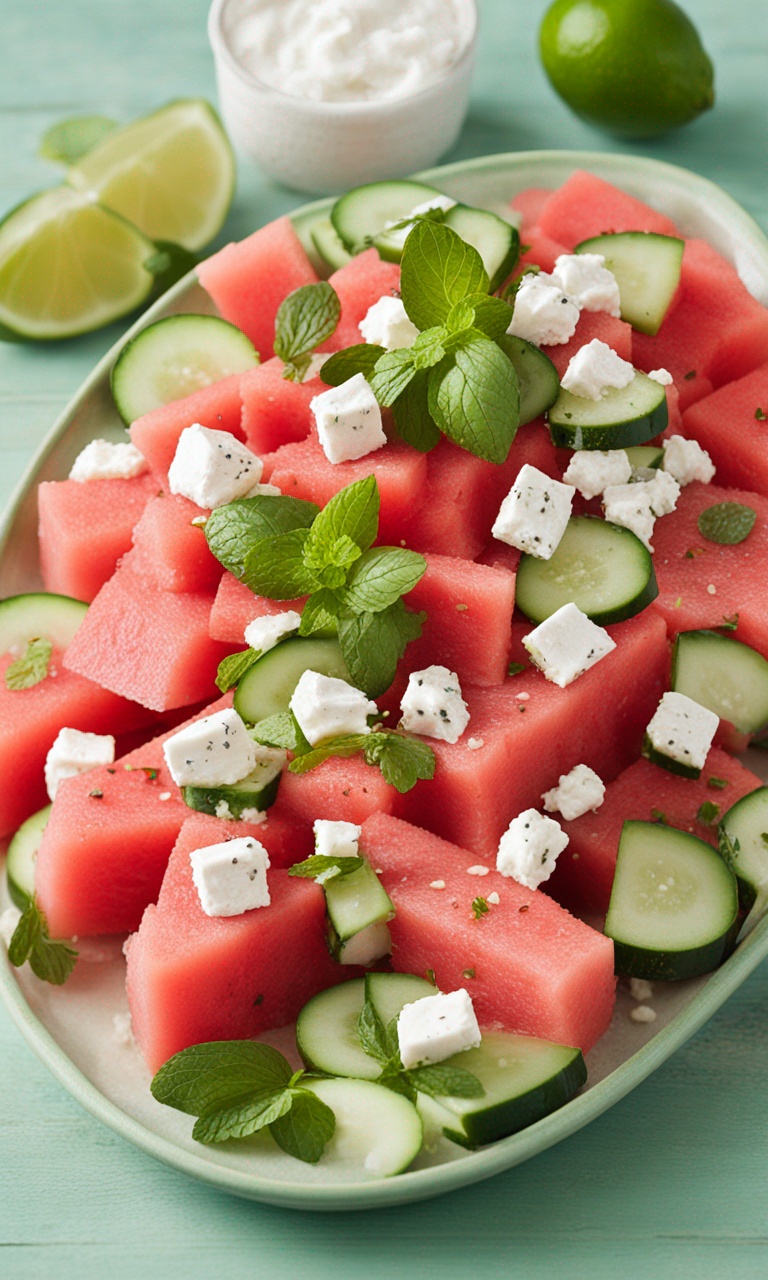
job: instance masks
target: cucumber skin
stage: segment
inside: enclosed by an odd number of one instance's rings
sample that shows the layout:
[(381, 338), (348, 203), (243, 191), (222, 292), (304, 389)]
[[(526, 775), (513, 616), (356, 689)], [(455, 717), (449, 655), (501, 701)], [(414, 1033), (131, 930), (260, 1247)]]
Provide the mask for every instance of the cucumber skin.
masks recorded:
[(528, 1093), (506, 1103), (496, 1105), (490, 1112), (476, 1112), (465, 1117), (466, 1128), (464, 1132), (444, 1127), (443, 1132), (446, 1138), (470, 1150), (511, 1135), (528, 1127), (569, 1102), (587, 1081), (587, 1069), (582, 1052), (575, 1049), (573, 1058), (569, 1064), (554, 1076)]
[(695, 780), (700, 777), (702, 770), (675, 760), (655, 749), (646, 734), (644, 740), (641, 754), (651, 762), (679, 776)]
[[(651, 573), (643, 591), (626, 605), (587, 614), (596, 625), (605, 626), (624, 621), (636, 616), (647, 608), (660, 593), (655, 573), (651, 562)], [(537, 625), (545, 621), (549, 614), (542, 614), (534, 609), (527, 608), (520, 598), (520, 580), (522, 575), (523, 594), (525, 590), (525, 577), (524, 564), (531, 563), (532, 570), (538, 562), (535, 557), (531, 557), (524, 553), (521, 558), (517, 573), (516, 604), (529, 620)]]
[(744, 878), (740, 872), (738, 862), (733, 859), (730, 846), (731, 840), (722, 822), (720, 822), (718, 830), (718, 849), (723, 859), (731, 869), (736, 879), (739, 901), (739, 909), (744, 915), (748, 915), (756, 903), (758, 894), (755, 885), (750, 881)]
[[(258, 792), (237, 801), (234, 796), (224, 797), (235, 820), (239, 820), (244, 809), (253, 808), (264, 811), (274, 804), (277, 797), (280, 780), (280, 774)], [(216, 808), (222, 799), (222, 788), (208, 788), (186, 785), (182, 789), (185, 804), (192, 810), (216, 817)], [(236, 783), (233, 790), (237, 790)]]
[(665, 430), (668, 424), (668, 411), (665, 399), (651, 412), (629, 422), (584, 428), (571, 426), (565, 422), (549, 420), (550, 435), (553, 445), (575, 450), (608, 450), (625, 448), (646, 443)]
[(652, 981), (678, 981), (705, 975), (718, 968), (733, 952), (740, 927), (741, 919), (738, 911), (735, 920), (724, 933), (704, 946), (681, 952), (650, 950), (622, 942), (614, 938), (614, 963), (615, 973), (621, 976), (642, 978)]

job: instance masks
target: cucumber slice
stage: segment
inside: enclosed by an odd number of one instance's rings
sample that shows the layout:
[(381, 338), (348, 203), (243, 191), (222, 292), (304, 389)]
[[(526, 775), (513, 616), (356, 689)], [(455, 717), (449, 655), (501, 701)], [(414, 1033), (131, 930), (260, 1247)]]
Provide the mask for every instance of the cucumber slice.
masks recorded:
[(344, 266), (352, 260), (352, 256), (344, 246), (329, 217), (324, 217), (316, 221), (311, 228), (311, 237), (315, 248), (325, 264), (334, 271)]
[(405, 1004), (412, 1003), (426, 996), (433, 996), (436, 992), (436, 985), (425, 978), (411, 974), (389, 973), (372, 973), (365, 976), (365, 998), (370, 1001), (385, 1027), (398, 1016)]
[(423, 1124), (416, 1107), (404, 1096), (371, 1081), (359, 1079), (302, 1079), (302, 1086), (312, 1091), (332, 1109), (336, 1119), (336, 1129), (322, 1156), (324, 1167), (332, 1166), (341, 1173), (364, 1171), (372, 1177), (390, 1177), (406, 1170), (421, 1150), (423, 1138)]
[(635, 231), (601, 235), (584, 241), (576, 246), (575, 253), (603, 254), (605, 265), (616, 277), (620, 294), (621, 318), (642, 333), (653, 335), (657, 333), (667, 313), (679, 284), (684, 246), (684, 240), (659, 234)]
[[(435, 188), (417, 182), (403, 180), (375, 182), (358, 187), (340, 197), (333, 206), (330, 216), (332, 224), (344, 247), (352, 253), (368, 246), (383, 232), (388, 222), (397, 222), (406, 218), (415, 207), (434, 197), (441, 195)], [(402, 244), (395, 260), (400, 258)]]
[(297, 1046), (302, 1059), (308, 1068), (336, 1076), (352, 1076), (365, 1079), (377, 1079), (381, 1072), (380, 1064), (363, 1050), (357, 1028), (358, 1019), (366, 999), (370, 1000), (386, 1027), (400, 1012), (403, 1006), (424, 996), (435, 994), (436, 986), (415, 975), (371, 972), (362, 979), (357, 979), (323, 991), (308, 1002), (300, 1012), (296, 1025)]
[(597, 449), (610, 450), (640, 444), (655, 437), (668, 425), (668, 415), (665, 388), (637, 370), (633, 379), (626, 388), (610, 388), (599, 401), (577, 396), (561, 388), (558, 396), (548, 413), (551, 438), (556, 446), (579, 450)]
[(560, 543), (549, 560), (542, 560), (523, 553), (518, 567), (516, 586), (516, 604), (533, 623), (543, 622), (565, 604), (572, 602), (596, 624), (603, 626), (630, 618), (644, 610), (659, 593), (651, 555), (642, 542), (630, 531), (593, 516), (578, 516), (570, 519)]
[(345, 942), (377, 922), (389, 920), (394, 913), (394, 906), (369, 863), (365, 860), (362, 867), (346, 876), (335, 876), (325, 881), (323, 886), (326, 898), (327, 913), (339, 942)]
[(221, 818), (238, 820), (243, 817), (243, 812), (252, 809), (263, 811), (270, 807), (276, 800), (285, 757), (283, 752), (275, 752), (272, 757), (261, 760), (249, 775), (234, 785), (209, 788), (189, 785), (183, 787), (183, 798), (189, 808)]
[(652, 980), (677, 980), (706, 974), (725, 960), (735, 944), (738, 916), (738, 893), (734, 873), (715, 849), (697, 837), (664, 825), (638, 821), (624, 822), (618, 850), (615, 876), (604, 931), (614, 941), (616, 973)]
[(13, 903), (22, 911), (26, 909), (34, 896), (35, 865), (43, 834), (51, 812), (50, 804), (27, 819), (19, 828), (11, 840), (7, 853), (6, 870), (8, 890)]
[(480, 255), (490, 280), (490, 291), (494, 292), (508, 279), (518, 260), (520, 253), (520, 239), (518, 230), (512, 225), (489, 211), (458, 204), (447, 210), (444, 223), (457, 233), (463, 241), (476, 249)]
[(762, 786), (738, 801), (723, 815), (719, 825), (719, 840), (720, 852), (732, 869), (737, 879), (740, 906), (743, 912), (750, 913), (744, 929), (750, 929), (768, 909), (768, 787)]
[(751, 647), (729, 636), (711, 630), (697, 630), (679, 633), (674, 645), (671, 684), (672, 690), (686, 695), (736, 727), (740, 732), (754, 734), (768, 724), (768, 661)]
[(65, 650), (75, 635), (87, 612), (87, 605), (70, 597), (39, 592), (10, 597), (0, 602), (0, 654), (5, 654), (12, 650), (22, 651), (31, 639), (42, 638), (50, 640), (57, 649)]
[(525, 340), (511, 335), (505, 335), (500, 344), (514, 366), (520, 385), (520, 425), (524, 425), (545, 413), (556, 401), (560, 388), (560, 381), (554, 364), (544, 352)]
[(349, 681), (350, 675), (337, 641), (331, 638), (294, 637), (281, 643), (265, 653), (249, 670), (237, 686), (234, 698), (234, 708), (246, 722), (253, 724), (274, 714), (287, 711), (291, 697), (304, 671), (310, 670)]
[(462, 1068), (476, 1075), (486, 1091), (483, 1097), (470, 1099), (450, 1097), (431, 1098), (419, 1093), (417, 1106), (429, 1123), (440, 1127), (447, 1138), (465, 1147), (474, 1148), (510, 1135), (536, 1122), (565, 1104), (576, 1094), (586, 1081), (587, 1071), (581, 1050), (530, 1037), (502, 1032), (484, 1032), (480, 1046), (459, 1053), (447, 1059), (443, 1065)]
[(122, 349), (111, 373), (111, 390), (118, 411), (127, 425), (146, 413), (170, 402), (184, 397), (230, 375), (244, 372), (259, 363), (259, 356), (245, 334), (233, 324), (213, 315), (181, 314), (161, 319), (145, 328)]
[(628, 458), (633, 470), (656, 470), (662, 465), (664, 451), (663, 446), (650, 445), (648, 446), (631, 446), (625, 449)]

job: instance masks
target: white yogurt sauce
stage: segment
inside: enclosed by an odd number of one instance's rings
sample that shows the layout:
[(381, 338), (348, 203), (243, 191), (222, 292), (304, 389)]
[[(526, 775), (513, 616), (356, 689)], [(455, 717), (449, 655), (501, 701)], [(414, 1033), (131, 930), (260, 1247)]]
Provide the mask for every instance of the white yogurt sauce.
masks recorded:
[(441, 78), (458, 59), (473, 35), (475, 16), (473, 0), (253, 0), (229, 6), (226, 18), (228, 43), (236, 59), (261, 82), (292, 96), (328, 102), (381, 101), (408, 97)]

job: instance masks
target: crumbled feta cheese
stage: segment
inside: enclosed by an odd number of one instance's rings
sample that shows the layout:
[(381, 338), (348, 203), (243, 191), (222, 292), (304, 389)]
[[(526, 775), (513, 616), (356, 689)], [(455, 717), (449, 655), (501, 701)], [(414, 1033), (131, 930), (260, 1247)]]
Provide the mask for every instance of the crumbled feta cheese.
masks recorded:
[(85, 773), (96, 767), (113, 763), (115, 758), (115, 740), (113, 736), (90, 733), (71, 728), (61, 728), (47, 755), (44, 770), (46, 788), (50, 799), (54, 800), (61, 782), (67, 778)]
[(662, 697), (655, 713), (646, 730), (651, 746), (659, 753), (679, 763), (698, 769), (702, 769), (719, 724), (719, 716), (685, 695), (677, 692), (665, 692)]
[(196, 422), (182, 431), (168, 475), (171, 493), (185, 497), (204, 509), (213, 509), (245, 496), (260, 480), (263, 468), (261, 460), (229, 432), (207, 428)]
[(287, 610), (271, 615), (266, 615), (255, 618), (245, 629), (244, 636), (246, 644), (256, 651), (263, 653), (273, 648), (285, 637), (297, 631), (301, 621), (300, 614), (292, 610)]
[(218, 801), (215, 807), (214, 813), (217, 818), (224, 820), (233, 820), (234, 816), (227, 801), (223, 799)]
[(674, 511), (681, 491), (681, 486), (669, 470), (657, 470), (652, 480), (643, 482), (649, 486), (650, 490), (651, 508), (655, 517), (659, 517), (669, 514)]
[(496, 866), (500, 873), (531, 889), (535, 889), (552, 875), (558, 855), (568, 846), (569, 838), (556, 820), (546, 817), (533, 808), (524, 811), (513, 820), (501, 838), (498, 850)]
[(163, 752), (169, 770), (176, 785), (222, 786), (232, 785), (246, 777), (255, 767), (257, 756), (256, 745), (250, 737), (244, 722), (232, 707), (197, 720), (167, 739), (163, 746)]
[(579, 397), (598, 400), (610, 389), (620, 389), (629, 385), (636, 374), (631, 363), (624, 360), (609, 346), (599, 339), (595, 338), (580, 348), (571, 359), (561, 381), (562, 388)]
[(628, 484), (632, 473), (632, 468), (626, 450), (620, 449), (607, 451), (591, 450), (581, 450), (574, 452), (563, 476), (563, 482), (576, 488), (587, 500), (602, 494), (607, 487)]
[(467, 706), (462, 697), (460, 685), (456, 674), (442, 665), (432, 665), (426, 669), (412, 673), (400, 705), (402, 713), (401, 726), (406, 731), (456, 744), (465, 730), (470, 718)]
[(656, 518), (674, 511), (681, 488), (669, 472), (656, 471), (651, 479), (626, 484), (609, 486), (603, 492), (603, 504), (606, 520), (629, 529), (652, 551), (651, 538)]
[(710, 583), (707, 587), (707, 592), (711, 595), (716, 595), (716, 588), (715, 584)]
[(371, 732), (366, 717), (376, 715), (378, 710), (375, 702), (369, 700), (363, 692), (341, 679), (326, 676), (307, 669), (302, 675), (288, 704), (307, 740), (313, 746), (327, 738), (348, 734), (366, 734)]
[(707, 485), (713, 479), (716, 469), (709, 454), (694, 440), (688, 440), (679, 435), (673, 435), (664, 442), (663, 472), (669, 473), (682, 487), (696, 480)]
[(239, 915), (249, 910), (270, 905), (270, 896), (266, 874), (270, 864), (268, 852), (260, 842), (248, 836), (190, 851), (193, 881), (203, 910), (209, 917), (226, 917)]
[(504, 500), (492, 528), (494, 538), (543, 560), (550, 559), (565, 532), (571, 513), (574, 494), (571, 486), (552, 479), (530, 464), (524, 464), (517, 476), (512, 488)]
[(398, 1016), (397, 1029), (401, 1061), (406, 1070), (421, 1065), (440, 1062), (460, 1051), (479, 1046), (481, 1035), (470, 995), (464, 988), (446, 994), (438, 993), (405, 1005)]
[(650, 371), (646, 376), (651, 379), (664, 386), (672, 385), (674, 379), (670, 372), (664, 368), (660, 368), (655, 370)]
[(388, 442), (382, 426), (381, 411), (371, 388), (362, 373), (358, 373), (337, 387), (332, 387), (312, 399), (310, 406), (315, 419), (320, 443), (328, 460), (334, 464), (358, 459), (383, 447)]
[(364, 928), (345, 941), (339, 952), (339, 963), (367, 967), (391, 953), (392, 949), (391, 937), (388, 925), (385, 920), (377, 920)]
[(430, 888), (437, 890), (443, 890), (446, 886), (446, 881), (438, 879), (434, 881), (430, 882)]
[(523, 643), (535, 664), (540, 668), (547, 679), (564, 688), (612, 651), (617, 645), (605, 629), (592, 622), (574, 603), (568, 602), (522, 639)]
[(489, 893), (487, 897), (487, 901), (489, 905), (500, 905), (500, 896), (498, 892), (494, 891)]
[(263, 483), (259, 482), (246, 492), (244, 496), (250, 498), (261, 496), (282, 496), (282, 491), (279, 487), (269, 483)]
[(22, 914), (20, 910), (12, 905), (4, 909), (0, 915), (0, 935), (5, 943), (6, 947), (10, 946), (11, 941)]
[(111, 479), (130, 479), (142, 474), (148, 470), (148, 465), (144, 457), (135, 445), (128, 442), (114, 443), (101, 439), (96, 439), (88, 444), (78, 455), (69, 473), (69, 479), (82, 483), (96, 480)]
[(120, 1012), (113, 1015), (112, 1022), (112, 1039), (114, 1043), (126, 1048), (132, 1046), (135, 1042), (132, 1030), (132, 1025), (130, 1012)]
[(631, 977), (629, 981), (630, 994), (633, 999), (641, 1003), (650, 1000), (653, 996), (653, 986), (651, 982), (641, 978)]
[(655, 1021), (657, 1017), (657, 1013), (652, 1007), (645, 1005), (639, 1005), (630, 1010), (630, 1018), (637, 1023), (645, 1024), (649, 1024)]
[(585, 764), (578, 764), (568, 773), (559, 777), (558, 786), (543, 794), (542, 798), (545, 810), (549, 812), (559, 811), (564, 820), (571, 821), (590, 811), (596, 811), (603, 803), (605, 796), (605, 785), (597, 774)]
[(488, 866), (481, 864), (476, 864), (466, 868), (466, 874), (474, 876), (484, 877), (490, 873), (490, 869)]
[(550, 278), (542, 279), (542, 274), (528, 274), (524, 276), (515, 296), (513, 315), (507, 332), (539, 346), (564, 344), (574, 335), (579, 319), (579, 306)]
[(317, 819), (313, 825), (313, 829), (315, 840), (315, 853), (321, 856), (358, 857), (358, 843), (361, 833), (361, 827), (352, 823), (344, 821), (336, 821)]
[(384, 295), (370, 307), (358, 326), (365, 343), (378, 345), (390, 351), (412, 346), (420, 332), (408, 316), (401, 298), (390, 295)]
[(484, 745), (484, 739), (471, 737), (467, 740), (467, 746), (469, 750), (480, 750)]
[(240, 816), (240, 820), (245, 823), (251, 825), (260, 825), (267, 822), (268, 818), (268, 811), (263, 811), (250, 807), (242, 809)]
[(612, 272), (605, 267), (605, 259), (602, 254), (560, 254), (555, 261), (553, 274), (565, 293), (571, 297), (581, 310), (592, 312), (604, 312), (616, 317), (620, 316), (620, 295), (618, 283)]

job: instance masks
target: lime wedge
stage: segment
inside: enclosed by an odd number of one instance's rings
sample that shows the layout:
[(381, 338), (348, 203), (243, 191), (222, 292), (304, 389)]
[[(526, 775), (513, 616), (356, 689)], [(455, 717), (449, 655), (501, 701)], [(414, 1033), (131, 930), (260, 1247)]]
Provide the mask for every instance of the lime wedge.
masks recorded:
[(23, 339), (59, 339), (90, 331), (123, 316), (144, 302), (154, 286), (154, 276), (145, 264), (155, 255), (155, 246), (141, 232), (85, 195), (64, 185), (38, 195), (14, 209), (0, 225), (0, 337)]
[(175, 242), (192, 251), (202, 248), (214, 237), (222, 225), (231, 203), (235, 182), (235, 163), (231, 146), (212, 107), (202, 99), (178, 100), (150, 115), (113, 131), (68, 171), (67, 180), (77, 191), (90, 192), (99, 202), (133, 223), (151, 239)]

